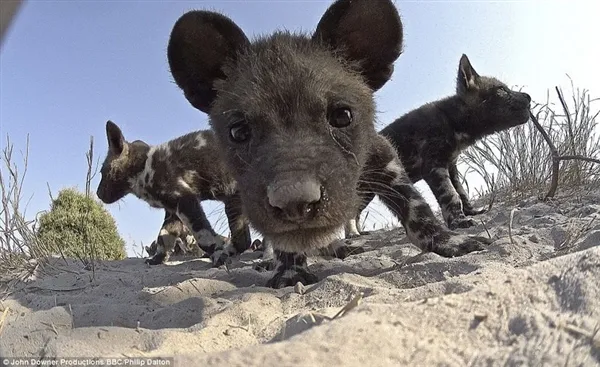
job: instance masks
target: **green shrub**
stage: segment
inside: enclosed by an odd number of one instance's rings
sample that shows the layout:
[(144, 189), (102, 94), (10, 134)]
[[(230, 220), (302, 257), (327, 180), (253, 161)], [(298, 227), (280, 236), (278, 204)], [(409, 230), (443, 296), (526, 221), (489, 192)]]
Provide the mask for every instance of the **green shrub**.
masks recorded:
[(53, 200), (50, 211), (41, 215), (39, 219), (39, 227), (37, 234), (40, 241), (56, 255), (62, 255), (68, 258), (108, 260), (118, 260), (126, 258), (125, 242), (118, 233), (114, 219), (99, 202), (73, 189), (63, 189), (59, 193), (57, 198)]

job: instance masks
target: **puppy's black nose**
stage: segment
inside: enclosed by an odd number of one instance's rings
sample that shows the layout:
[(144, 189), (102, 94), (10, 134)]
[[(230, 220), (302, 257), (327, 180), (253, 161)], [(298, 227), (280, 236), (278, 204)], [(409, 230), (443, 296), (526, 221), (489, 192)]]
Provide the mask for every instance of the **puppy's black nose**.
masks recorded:
[(525, 98), (525, 100), (526, 98), (528, 102), (531, 102), (531, 98), (529, 94), (525, 93), (521, 93)]
[(268, 186), (267, 191), (267, 195), (269, 203), (272, 207), (277, 208), (286, 220), (296, 222), (300, 222), (304, 221), (313, 215), (321, 201), (323, 192), (319, 183), (315, 180), (311, 178), (293, 180), (278, 181)]

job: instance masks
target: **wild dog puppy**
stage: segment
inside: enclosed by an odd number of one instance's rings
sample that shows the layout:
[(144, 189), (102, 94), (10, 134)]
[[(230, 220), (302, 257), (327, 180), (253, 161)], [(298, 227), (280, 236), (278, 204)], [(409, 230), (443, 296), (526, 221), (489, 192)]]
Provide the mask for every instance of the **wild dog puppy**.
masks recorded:
[[(529, 119), (530, 103), (531, 99), (528, 94), (511, 90), (504, 83), (493, 77), (479, 75), (474, 69), (467, 56), (463, 54), (459, 62), (457, 82), (455, 95), (429, 103), (407, 113), (384, 128), (380, 133), (388, 139), (396, 149), (410, 180), (414, 183), (424, 179), (434, 194), (441, 208), (442, 214), (450, 229), (465, 228), (476, 225), (474, 221), (466, 216), (481, 214), (485, 209), (474, 209), (458, 177), (457, 162), (459, 154), (478, 140), (488, 135), (526, 123)], [(367, 193), (361, 207), (361, 212), (374, 197), (374, 193)]]
[(452, 232), (435, 218), (432, 211), (408, 178), (391, 144), (374, 130), (375, 104), (373, 94), (390, 79), (395, 61), (401, 53), (403, 34), (399, 15), (391, 0), (337, 0), (330, 6), (311, 35), (279, 31), (250, 41), (241, 29), (227, 16), (211, 11), (190, 11), (179, 18), (174, 25), (167, 50), (171, 73), (191, 105), (209, 115), (210, 124), (224, 152), (227, 165), (237, 181), (241, 198), (251, 223), (275, 249), (276, 267), (268, 286), (278, 288), (301, 282), (308, 285), (319, 280), (307, 267), (307, 252), (328, 246), (343, 230), (344, 224), (356, 216), (360, 203), (358, 180), (367, 184), (366, 189), (377, 193), (402, 222), (412, 242), (421, 248), (445, 256), (456, 256), (482, 249), (487, 240)]
[[(169, 241), (170, 240), (174, 241), (173, 250), (173, 255), (182, 255), (191, 252), (198, 252), (194, 250), (200, 249), (193, 235), (185, 225), (178, 219), (174, 213), (165, 212), (167, 214), (177, 220), (169, 220), (172, 218), (166, 218), (164, 225), (161, 229), (161, 236), (160, 233), (158, 239), (165, 241), (166, 235), (170, 235)], [(153, 256), (156, 254), (157, 244), (157, 239), (149, 246), (144, 247), (149, 256)]]
[[(187, 134), (162, 144), (153, 146), (139, 140), (131, 142), (126, 141), (119, 127), (113, 121), (107, 121), (106, 128), (109, 150), (101, 170), (102, 177), (97, 190), (98, 197), (106, 204), (114, 203), (130, 193), (147, 202), (152, 207), (165, 209), (165, 217), (157, 243), (156, 254), (145, 261), (149, 264), (154, 265), (165, 262), (174, 246), (178, 235), (172, 233), (179, 220), (192, 232), (200, 248), (212, 256), (213, 265), (218, 266), (224, 263), (228, 257), (246, 251), (250, 246), (251, 240), (248, 220), (243, 212), (235, 181), (226, 167), (216, 147), (214, 133), (210, 131), (198, 131)], [(223, 202), (231, 233), (231, 243), (225, 243), (225, 239), (214, 231), (201, 206), (202, 200), (215, 200)]]

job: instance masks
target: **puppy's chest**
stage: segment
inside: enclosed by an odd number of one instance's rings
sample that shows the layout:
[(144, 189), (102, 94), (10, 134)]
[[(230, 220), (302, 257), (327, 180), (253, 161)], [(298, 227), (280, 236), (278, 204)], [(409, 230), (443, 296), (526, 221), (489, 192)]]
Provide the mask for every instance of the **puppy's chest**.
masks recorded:
[(460, 154), (474, 143), (474, 139), (468, 134), (464, 133), (454, 133), (454, 140), (453, 149), (451, 150), (450, 157), (453, 161), (457, 159)]
[(144, 184), (143, 180), (136, 180), (132, 186), (132, 190), (134, 195), (148, 203), (151, 207), (158, 208), (164, 208), (164, 201), (156, 194), (156, 190), (152, 187)]
[(167, 182), (165, 182), (165, 178), (160, 175), (148, 165), (147, 165), (145, 169), (135, 178), (130, 182), (131, 189), (134, 195), (148, 203), (151, 207), (158, 208), (164, 208), (169, 195), (165, 189)]

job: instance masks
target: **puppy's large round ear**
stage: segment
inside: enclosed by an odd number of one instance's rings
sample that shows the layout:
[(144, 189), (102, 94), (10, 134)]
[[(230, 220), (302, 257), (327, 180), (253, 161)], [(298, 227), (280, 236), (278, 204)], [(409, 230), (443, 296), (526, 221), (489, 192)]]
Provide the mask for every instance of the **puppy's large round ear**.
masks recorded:
[(457, 95), (465, 94), (469, 90), (478, 89), (480, 75), (475, 71), (466, 54), (462, 54), (459, 63), (458, 73), (457, 80)]
[(109, 149), (112, 153), (116, 155), (120, 155), (124, 150), (126, 142), (121, 130), (115, 123), (110, 120), (108, 120), (106, 124), (106, 131)]
[(196, 108), (208, 114), (217, 92), (213, 88), (215, 80), (226, 78), (221, 68), (228, 58), (234, 59), (239, 49), (250, 42), (242, 30), (229, 18), (219, 13), (206, 11), (190, 11), (179, 18), (172, 29), (167, 50), (167, 55), (171, 73), (176, 83), (183, 91), (188, 101)]
[(403, 40), (403, 26), (397, 10), (391, 0), (337, 0), (328, 9), (319, 22), (312, 39), (320, 41), (341, 52), (349, 60), (360, 64), (362, 74), (373, 91), (380, 89), (391, 77), (394, 69), (393, 65), (402, 52)]

